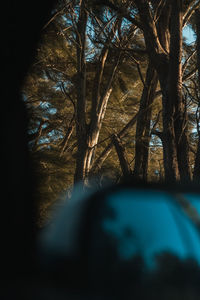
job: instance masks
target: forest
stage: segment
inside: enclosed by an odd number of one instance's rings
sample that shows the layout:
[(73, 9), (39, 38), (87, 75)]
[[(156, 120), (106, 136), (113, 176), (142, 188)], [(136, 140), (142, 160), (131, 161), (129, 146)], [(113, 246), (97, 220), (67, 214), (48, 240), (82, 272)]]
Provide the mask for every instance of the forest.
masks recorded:
[[(100, 1), (84, 0), (58, 0), (48, 21), (43, 28), (35, 59), (24, 82), (22, 94), (29, 116), (29, 126), (28, 135), (30, 155), (35, 167), (38, 180), (37, 197), (39, 199), (41, 220), (45, 220), (47, 212), (58, 198), (63, 199), (76, 182), (82, 181), (87, 187), (93, 179), (100, 188), (107, 182), (119, 182), (124, 175), (149, 182), (153, 181), (184, 182), (200, 182), (200, 0), (109, 0)], [(187, 29), (194, 33), (194, 41), (190, 41), (183, 33)]]

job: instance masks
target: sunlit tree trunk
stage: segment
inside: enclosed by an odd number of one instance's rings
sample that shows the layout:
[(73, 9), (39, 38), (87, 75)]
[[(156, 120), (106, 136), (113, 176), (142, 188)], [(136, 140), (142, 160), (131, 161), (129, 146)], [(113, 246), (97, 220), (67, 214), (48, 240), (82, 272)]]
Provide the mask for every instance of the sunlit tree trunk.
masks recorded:
[(86, 71), (85, 50), (87, 32), (86, 31), (88, 15), (85, 5), (85, 1), (81, 1), (79, 19), (77, 25), (76, 39), (77, 47), (77, 75), (76, 88), (77, 92), (76, 115), (76, 124), (77, 146), (76, 169), (75, 171), (74, 182), (81, 181), (85, 184), (87, 184), (95, 154), (95, 150), (97, 146), (100, 132), (105, 114), (109, 98), (112, 92), (112, 84), (120, 59), (120, 52), (115, 58), (112, 63), (109, 73), (107, 75), (107, 82), (102, 85), (105, 66), (109, 51), (109, 46), (115, 36), (118, 20), (114, 21), (113, 27), (108, 35), (106, 43), (102, 50), (96, 65), (96, 72), (94, 78), (90, 117), (86, 116), (87, 99), (86, 98), (86, 82), (87, 76)]
[[(104, 89), (103, 93), (100, 94), (100, 90), (102, 78), (101, 77), (99, 81), (98, 79), (98, 84), (95, 83), (93, 90), (93, 94), (91, 114), (91, 120), (89, 125), (88, 138), (88, 144), (89, 150), (88, 148), (87, 167), (87, 176), (89, 176), (94, 160), (96, 147), (98, 142), (99, 136), (106, 110), (108, 102), (109, 99), (113, 89), (112, 87), (112, 83), (119, 63), (120, 58), (120, 54), (118, 55), (117, 55), (113, 63), (113, 65), (108, 78), (107, 83)], [(100, 68), (98, 68), (96, 75), (97, 78), (99, 74), (103, 74), (104, 64), (101, 63), (106, 60), (107, 56), (107, 53), (105, 58), (101, 56), (100, 61)], [(98, 93), (95, 92), (98, 91)]]

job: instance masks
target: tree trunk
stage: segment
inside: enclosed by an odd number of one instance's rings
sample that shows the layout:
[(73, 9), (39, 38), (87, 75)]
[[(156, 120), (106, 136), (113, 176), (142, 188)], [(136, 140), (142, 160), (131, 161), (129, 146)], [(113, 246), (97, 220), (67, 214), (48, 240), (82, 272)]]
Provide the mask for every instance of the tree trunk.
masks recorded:
[(195, 162), (193, 176), (193, 180), (197, 182), (200, 182), (200, 138), (199, 136), (197, 147), (197, 151), (196, 153)]
[(162, 32), (162, 42), (160, 40), (161, 30), (166, 31), (167, 25), (166, 23), (163, 27), (162, 18), (158, 21), (160, 22), (159, 27), (159, 36), (157, 31), (158, 23), (156, 27), (155, 19), (152, 16), (150, 7), (148, 2), (144, 0), (135, 0), (136, 5), (137, 5), (143, 30), (146, 47), (149, 54), (149, 58), (152, 64), (157, 72), (161, 88), (162, 93), (163, 113), (163, 155), (164, 161), (165, 179), (173, 182), (178, 179), (178, 173), (177, 156), (176, 149), (174, 128), (173, 119), (173, 104), (169, 96), (169, 84), (168, 80), (169, 70), (169, 55), (167, 51), (164, 47), (168, 42), (163, 40), (163, 39), (168, 37)]
[(93, 117), (90, 126), (88, 137), (88, 144), (87, 163), (87, 167), (86, 165), (87, 171), (87, 177), (89, 174), (91, 169), (95, 154), (95, 151), (98, 141), (101, 128), (107, 106), (108, 101), (110, 96), (112, 92), (112, 88), (110, 86), (110, 88), (104, 96), (102, 102), (102, 109), (99, 111), (97, 119)]
[(76, 117), (77, 148), (78, 147), (77, 153), (76, 166), (74, 181), (81, 181), (85, 184), (87, 184), (88, 179), (95, 154), (95, 150), (98, 142), (99, 136), (109, 99), (112, 92), (112, 84), (120, 59), (120, 53), (116, 57), (113, 63), (110, 73), (108, 76), (106, 85), (102, 83), (104, 69), (109, 51), (109, 46), (115, 35), (117, 28), (118, 20), (113, 24), (113, 28), (111, 29), (104, 47), (101, 52), (97, 66), (96, 75), (95, 73), (92, 97), (92, 104), (89, 124), (86, 124), (86, 81), (85, 58), (85, 43), (86, 35), (87, 13), (84, 4), (82, 0), (81, 5), (79, 18), (77, 26), (77, 94)]
[(83, 0), (81, 1), (80, 12), (79, 17), (77, 25), (77, 31), (76, 40), (77, 46), (76, 50), (77, 54), (77, 79), (76, 84), (77, 94), (76, 117), (76, 124), (77, 146), (77, 150), (76, 167), (74, 179), (75, 182), (80, 181), (84, 181), (86, 169), (87, 144), (87, 136), (86, 113), (86, 66), (85, 57), (86, 35), (86, 28), (88, 16), (85, 6), (85, 1)]
[[(196, 27), (197, 43), (197, 59), (198, 77), (198, 85), (199, 89), (198, 94), (200, 97), (200, 9), (197, 9), (195, 12)], [(195, 181), (200, 182), (200, 135), (198, 131), (199, 136), (197, 148), (197, 152), (196, 155), (194, 168), (193, 179)], [(198, 123), (198, 120), (197, 121)]]
[(121, 142), (118, 136), (114, 134), (112, 137), (112, 140), (116, 150), (119, 160), (123, 175), (123, 176), (127, 177), (125, 176), (131, 175), (131, 169), (127, 158), (125, 149), (121, 143)]
[(182, 32), (182, 25), (183, 20), (182, 9), (182, 0), (173, 1), (171, 8), (170, 39), (170, 48), (169, 71), (168, 77), (169, 85), (169, 94), (170, 100), (174, 106), (174, 128), (176, 144), (178, 165), (180, 176), (181, 181), (191, 181), (191, 175), (189, 163), (189, 146), (187, 132), (186, 104), (183, 102), (182, 91)]
[[(152, 17), (150, 6), (148, 2), (144, 0), (135, 0), (139, 13), (146, 45), (150, 60), (157, 71), (162, 92), (163, 114), (163, 149), (165, 176), (166, 180), (175, 181), (179, 179), (179, 172), (181, 180), (190, 180), (189, 156), (189, 152), (186, 121), (186, 108), (182, 98), (182, 80), (181, 61), (182, 55), (181, 51), (182, 47), (182, 22), (183, 18), (182, 13), (182, 0), (170, 0), (166, 2), (165, 7), (160, 16), (156, 16)], [(169, 46), (169, 36), (170, 38), (170, 49)]]
[(149, 153), (150, 131), (150, 124), (152, 109), (151, 105), (153, 102), (158, 81), (156, 72), (153, 66), (149, 62), (148, 68), (146, 73), (146, 77), (145, 84), (140, 102), (140, 107), (139, 111), (147, 110), (137, 118), (136, 133), (135, 159), (135, 164), (133, 173), (135, 178), (140, 178), (147, 181), (148, 159)]
[(112, 84), (120, 59), (120, 53), (116, 56), (114, 62), (107, 80), (107, 84), (102, 88), (102, 82), (105, 65), (108, 56), (109, 50), (109, 45), (112, 41), (116, 33), (117, 27), (119, 21), (116, 20), (111, 31), (107, 38), (104, 48), (102, 50), (97, 66), (97, 70), (95, 75), (93, 88), (92, 99), (91, 118), (89, 126), (88, 139), (88, 146), (87, 167), (86, 165), (87, 171), (87, 176), (89, 176), (92, 166), (94, 160), (96, 147), (98, 142), (99, 136), (106, 110), (109, 98), (112, 92)]

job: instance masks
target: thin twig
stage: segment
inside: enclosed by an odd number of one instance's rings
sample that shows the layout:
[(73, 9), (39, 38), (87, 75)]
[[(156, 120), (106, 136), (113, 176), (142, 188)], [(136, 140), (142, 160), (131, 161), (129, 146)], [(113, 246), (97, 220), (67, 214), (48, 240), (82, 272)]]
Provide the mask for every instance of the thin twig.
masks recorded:
[(193, 0), (191, 4), (189, 5), (188, 3), (188, 10), (187, 8), (186, 12), (183, 17), (183, 29), (186, 26), (191, 17), (195, 11), (200, 5), (200, 1), (198, 1), (195, 5), (196, 0)]
[(141, 71), (140, 64), (135, 58), (135, 57), (129, 54), (128, 55), (131, 59), (136, 65), (137, 67), (138, 73), (143, 84), (144, 88), (146, 88), (145, 80), (144, 79)]
[(188, 57), (184, 63), (182, 69), (182, 70), (183, 75), (185, 71), (188, 63), (197, 51), (198, 50), (194, 50)]
[(63, 82), (61, 82), (60, 87), (61, 91), (65, 94), (64, 95), (68, 97), (72, 104), (74, 108), (74, 111), (76, 111), (76, 105), (74, 101), (70, 95), (66, 90), (64, 86)]

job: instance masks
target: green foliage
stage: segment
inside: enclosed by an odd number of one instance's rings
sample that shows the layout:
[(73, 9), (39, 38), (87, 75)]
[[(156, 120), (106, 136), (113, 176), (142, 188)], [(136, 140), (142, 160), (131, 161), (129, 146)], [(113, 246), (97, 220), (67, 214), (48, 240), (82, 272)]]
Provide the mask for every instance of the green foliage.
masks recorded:
[[(63, 193), (73, 185), (77, 147), (75, 110), (76, 106), (77, 61), (76, 50), (77, 44), (76, 40), (77, 22), (79, 11), (79, 1), (58, 1), (58, 6), (53, 13), (54, 16), (44, 29), (40, 43), (37, 50), (37, 56), (24, 84), (23, 93), (25, 102), (30, 116), (29, 129), (29, 144), (32, 157), (36, 167), (38, 182), (37, 196), (41, 214), (40, 221), (43, 225), (52, 206)], [(148, 61), (142, 30), (135, 28), (127, 18), (122, 16), (122, 10), (118, 16), (116, 10), (104, 5), (100, 5), (92, 1), (86, 1), (87, 9), (89, 15), (86, 34), (86, 78), (87, 122), (89, 123), (93, 98), (94, 78), (101, 52), (106, 42), (114, 21), (117, 17), (121, 20), (112, 43), (108, 43), (109, 53), (103, 74), (102, 89), (107, 85), (114, 60), (120, 51), (121, 54), (119, 64), (112, 84), (113, 90), (109, 100), (95, 152), (94, 163), (110, 143), (112, 134), (120, 132), (139, 110), (141, 96), (144, 88), (144, 83)], [(190, 141), (194, 151), (190, 153), (191, 165), (194, 164), (195, 153), (198, 136), (196, 132), (197, 119), (195, 114), (199, 103), (197, 92), (197, 78), (193, 76), (186, 80), (183, 87), (183, 94), (187, 103), (188, 115), (188, 129)], [(148, 181), (164, 180), (163, 153), (162, 144), (157, 135), (150, 135), (149, 154)], [(121, 170), (116, 152), (112, 149), (111, 153), (94, 175), (102, 182), (109, 178), (114, 181), (118, 181), (122, 175)], [(123, 135), (122, 142), (126, 150), (129, 163), (133, 171), (134, 166), (136, 135), (136, 123)], [(152, 108), (151, 123), (151, 128), (162, 133), (162, 101), (161, 95), (155, 98)], [(138, 20), (137, 11), (132, 1), (109, 1), (114, 5), (127, 11), (131, 16)], [(189, 45), (185, 42), (183, 46), (183, 61), (187, 61), (188, 57), (194, 53), (194, 45)], [(196, 63), (196, 55), (193, 55), (186, 65), (184, 77), (192, 72)], [(72, 127), (72, 131), (65, 146), (66, 136), (69, 132)], [(160, 90), (159, 84), (156, 92)]]

